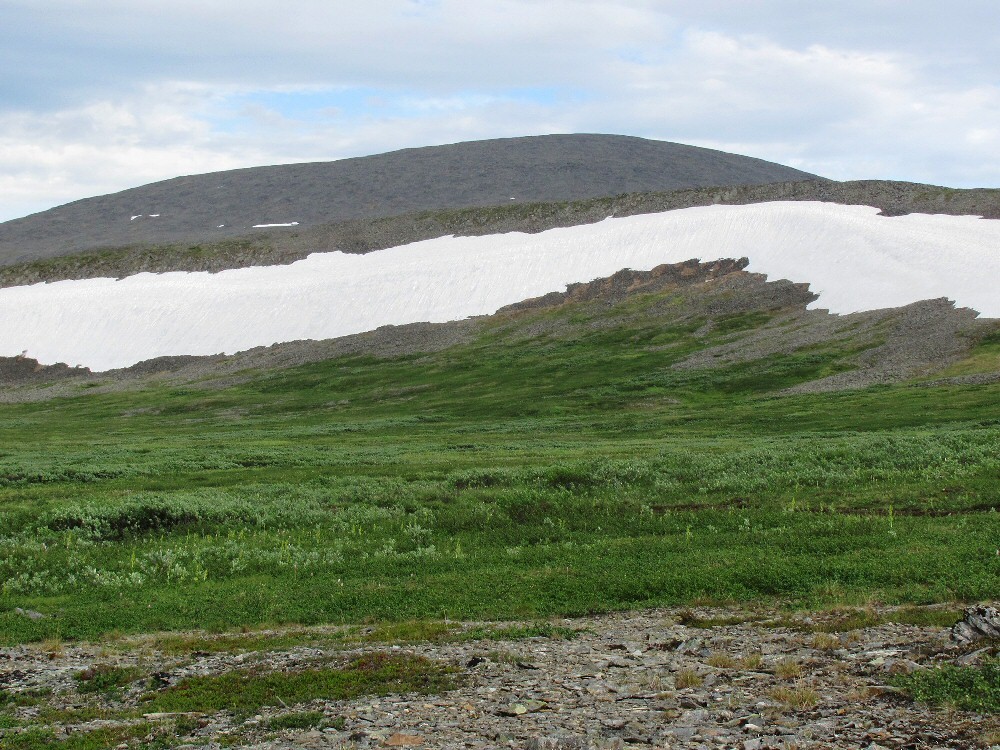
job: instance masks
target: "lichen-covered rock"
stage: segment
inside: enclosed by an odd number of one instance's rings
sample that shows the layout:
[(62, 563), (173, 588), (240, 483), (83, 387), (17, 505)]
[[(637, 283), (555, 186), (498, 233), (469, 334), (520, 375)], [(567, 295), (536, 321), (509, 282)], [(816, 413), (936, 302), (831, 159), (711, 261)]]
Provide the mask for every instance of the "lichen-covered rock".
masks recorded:
[(991, 606), (973, 606), (965, 609), (963, 619), (953, 626), (951, 634), (951, 639), (961, 646), (986, 638), (991, 639), (1000, 639), (1000, 610)]

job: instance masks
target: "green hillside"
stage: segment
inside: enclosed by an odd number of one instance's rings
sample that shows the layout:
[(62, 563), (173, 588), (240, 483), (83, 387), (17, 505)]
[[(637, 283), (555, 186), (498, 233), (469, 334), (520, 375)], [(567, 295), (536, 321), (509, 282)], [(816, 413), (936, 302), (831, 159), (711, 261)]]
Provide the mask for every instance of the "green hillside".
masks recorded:
[[(1000, 385), (981, 374), (997, 370), (997, 337), (988, 324), (975, 329), (948, 371), (891, 384), (831, 392), (795, 392), (800, 385), (855, 371), (890, 322), (846, 315), (837, 334), (773, 351), (759, 343), (811, 324), (800, 289), (778, 285), (798, 300), (734, 294), (729, 276), (715, 282), (576, 296), (483, 319), (469, 340), (435, 353), (343, 357), (282, 369), (216, 373), (188, 382), (148, 379), (109, 393), (89, 380), (65, 397), (0, 405), (0, 637), (6, 642), (186, 628), (217, 629), (261, 624), (534, 617), (678, 603), (761, 600), (816, 605), (876, 600), (913, 603), (978, 599), (994, 595), (1000, 567)], [(32, 620), (13, 611), (17, 607), (46, 615)], [(759, 351), (741, 360), (733, 351)]]

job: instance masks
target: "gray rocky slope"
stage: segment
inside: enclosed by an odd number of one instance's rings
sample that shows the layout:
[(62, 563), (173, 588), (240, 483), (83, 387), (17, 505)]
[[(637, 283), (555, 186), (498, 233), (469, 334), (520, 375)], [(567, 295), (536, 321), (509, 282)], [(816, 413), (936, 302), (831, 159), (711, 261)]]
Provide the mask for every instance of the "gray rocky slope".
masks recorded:
[(330, 222), (390, 216), (421, 211), (518, 202), (563, 201), (619, 194), (719, 185), (737, 185), (820, 178), (798, 170), (758, 159), (674, 143), (614, 135), (574, 134), (508, 138), (402, 150), (385, 154), (327, 162), (259, 167), (175, 178), (112, 194), (81, 200), (0, 225), (0, 265), (61, 255), (91, 248), (143, 244), (201, 243), (242, 236), (256, 224), (297, 222), (299, 230)]
[(519, 203), (417, 212), (401, 215), (327, 222), (312, 226), (261, 231), (241, 237), (197, 244), (139, 245), (96, 250), (4, 266), (0, 261), (0, 287), (66, 279), (126, 276), (142, 272), (193, 271), (218, 271), (233, 268), (291, 263), (314, 252), (337, 251), (349, 253), (363, 253), (446, 235), (482, 235), (514, 231), (533, 232), (600, 221), (610, 216), (626, 216), (715, 204), (737, 205), (771, 201), (819, 201), (876, 207), (889, 216), (918, 212), (1000, 218), (1000, 189), (958, 190), (921, 184), (873, 180), (846, 182), (802, 180), (758, 185), (691, 188), (662, 192), (631, 193), (579, 200)]

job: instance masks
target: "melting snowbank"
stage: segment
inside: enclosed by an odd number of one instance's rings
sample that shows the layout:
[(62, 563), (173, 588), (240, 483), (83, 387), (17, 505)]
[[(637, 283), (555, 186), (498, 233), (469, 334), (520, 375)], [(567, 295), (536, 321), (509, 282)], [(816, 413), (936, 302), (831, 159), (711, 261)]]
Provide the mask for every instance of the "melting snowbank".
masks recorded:
[(257, 267), (210, 273), (141, 274), (121, 280), (93, 279), (0, 289), (0, 355), (13, 356), (25, 350), (43, 363), (64, 362), (104, 370), (163, 355), (228, 353), (282, 341), (329, 338), (373, 329), (382, 325), (424, 321), (439, 322), (494, 312), (499, 307), (629, 268), (645, 271), (661, 263), (748, 256), (751, 271), (807, 283), (821, 295), (816, 305), (840, 313), (897, 306), (928, 298), (947, 297), (991, 317), (1000, 317), (1000, 297), (995, 290), (1000, 274), (1000, 222), (968, 217), (914, 215), (890, 218), (878, 216), (875, 208), (808, 202), (777, 202), (742, 206), (712, 206), (607, 220), (597, 224), (550, 230), (536, 235), (517, 233), (479, 237), (445, 237), (363, 255), (319, 253), (287, 266)]

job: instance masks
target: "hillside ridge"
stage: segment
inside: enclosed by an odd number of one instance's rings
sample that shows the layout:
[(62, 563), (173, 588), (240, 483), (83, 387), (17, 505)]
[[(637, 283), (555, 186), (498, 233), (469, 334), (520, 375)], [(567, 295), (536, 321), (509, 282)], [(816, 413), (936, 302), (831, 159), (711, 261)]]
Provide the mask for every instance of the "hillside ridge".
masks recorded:
[(620, 194), (717, 185), (753, 184), (819, 178), (809, 173), (759, 159), (694, 146), (619, 135), (569, 134), (496, 139), (410, 149), (334, 161), (257, 167), (173, 178), (116, 193), (85, 199), (0, 224), (0, 264), (10, 264), (108, 246), (212, 242), (244, 236), (262, 224), (294, 224), (284, 229), (301, 230), (324, 223), (512, 202), (565, 201)]
[[(745, 367), (763, 367), (782, 358), (804, 358), (808, 374), (789, 382), (783, 393), (849, 390), (933, 375), (968, 356), (979, 342), (996, 333), (997, 322), (945, 299), (927, 300), (902, 307), (839, 315), (806, 307), (818, 297), (806, 285), (746, 271), (747, 258), (662, 264), (648, 271), (627, 270), (501, 308), (495, 314), (447, 322), (381, 326), (375, 330), (321, 341), (292, 341), (256, 347), (230, 355), (158, 357), (124, 368), (95, 373), (88, 369), (46, 364), (27, 357), (0, 358), (0, 401), (42, 400), (65, 395), (111, 392), (165, 382), (218, 390), (265, 372), (275, 372), (323, 361), (363, 357), (382, 360), (443, 355), (457, 347), (476, 347), (488, 339), (513, 350), (548, 346), (548, 342), (582, 341), (601, 332), (622, 331), (623, 338), (632, 329), (688, 331), (682, 338), (689, 353), (670, 364), (668, 379), (682, 383), (712, 372)], [(975, 377), (993, 377), (997, 368), (975, 371)]]
[(913, 183), (873, 180), (842, 182), (808, 180), (758, 185), (696, 188), (663, 192), (633, 193), (574, 201), (523, 203), (420, 212), (388, 217), (332, 222), (308, 228), (294, 228), (201, 244), (141, 245), (101, 249), (0, 267), (0, 288), (61, 280), (107, 277), (121, 278), (143, 272), (200, 271), (216, 272), (235, 268), (289, 264), (315, 253), (333, 251), (361, 254), (448, 235), (473, 236), (512, 232), (536, 233), (550, 229), (598, 222), (610, 216), (622, 217), (709, 205), (742, 205), (773, 201), (817, 201), (877, 207), (887, 216), (921, 213), (977, 216), (1000, 219), (1000, 189), (957, 189)]

